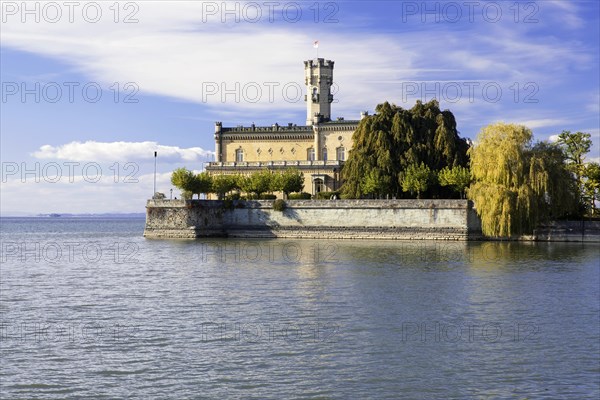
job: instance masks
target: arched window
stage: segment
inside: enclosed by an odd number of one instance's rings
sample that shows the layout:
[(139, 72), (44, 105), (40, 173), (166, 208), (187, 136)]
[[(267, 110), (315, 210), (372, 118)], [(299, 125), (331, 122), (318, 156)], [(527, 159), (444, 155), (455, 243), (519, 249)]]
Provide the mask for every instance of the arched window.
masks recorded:
[(315, 152), (314, 148), (311, 148), (307, 149), (307, 160), (310, 161), (314, 161), (315, 159)]
[(235, 158), (236, 162), (243, 162), (244, 160), (244, 156), (243, 149), (237, 149), (235, 153)]
[(322, 192), (324, 188), (324, 183), (322, 179), (318, 178), (314, 180), (314, 194)]
[(327, 149), (325, 146), (322, 150), (322, 159), (325, 161), (327, 161), (328, 158)]
[(344, 147), (340, 147), (336, 149), (336, 157), (338, 161), (345, 161), (345, 149)]

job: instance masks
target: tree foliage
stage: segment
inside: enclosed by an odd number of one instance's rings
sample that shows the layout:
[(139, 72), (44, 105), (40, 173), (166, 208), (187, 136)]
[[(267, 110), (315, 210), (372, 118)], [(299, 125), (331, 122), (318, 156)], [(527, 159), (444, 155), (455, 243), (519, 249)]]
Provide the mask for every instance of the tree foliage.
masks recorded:
[(212, 177), (206, 172), (202, 172), (194, 176), (193, 183), (193, 188), (192, 192), (199, 195), (202, 193), (207, 194), (212, 191)]
[(594, 205), (589, 200), (587, 195), (586, 180), (586, 168), (585, 157), (592, 145), (591, 134), (580, 132), (572, 133), (564, 129), (558, 136), (557, 144), (562, 148), (566, 157), (566, 162), (569, 170), (574, 176), (577, 183), (578, 197), (581, 208), (593, 212)]
[(421, 197), (421, 193), (425, 192), (434, 181), (434, 174), (428, 166), (422, 162), (418, 165), (414, 164), (409, 165), (400, 178), (400, 182), (402, 186), (402, 190), (406, 192), (416, 193), (419, 200)]
[(279, 191), (283, 192), (286, 197), (289, 193), (296, 192), (302, 192), (304, 185), (304, 174), (297, 169), (287, 169), (282, 172), (277, 173), (278, 178), (276, 178), (280, 183), (275, 191)]
[(344, 182), (343, 191), (346, 196), (358, 198), (364, 195), (378, 193), (380, 181), (389, 181), (389, 186), (385, 189), (385, 194), (398, 195), (402, 194), (401, 175), (410, 165), (418, 165), (422, 163), (434, 171), (449, 166), (466, 166), (468, 161), (466, 153), (469, 146), (466, 140), (459, 137), (454, 116), (449, 110), (441, 111), (436, 99), (424, 104), (418, 100), (413, 109), (407, 110), (387, 102), (377, 106), (376, 114), (362, 119), (353, 136), (353, 148), (342, 171)]
[(210, 193), (212, 190), (212, 177), (206, 172), (204, 172), (197, 174), (185, 168), (177, 168), (172, 174), (171, 179), (171, 183), (182, 191), (182, 197), (185, 199), (190, 199), (197, 194), (199, 199), (201, 193)]
[(461, 166), (456, 166), (451, 168), (449, 167), (445, 167), (438, 172), (438, 181), (441, 186), (449, 186), (463, 198), (466, 188), (470, 185), (471, 181), (471, 173), (469, 169)]
[(223, 199), (227, 193), (233, 190), (237, 187), (238, 183), (237, 181), (237, 177), (233, 175), (213, 175), (212, 178), (212, 187), (211, 192), (217, 194), (219, 199)]
[(257, 197), (264, 193), (271, 191), (273, 178), (273, 174), (268, 170), (263, 170), (241, 178), (240, 186), (241, 190), (249, 194), (253, 194)]
[(587, 164), (584, 173), (585, 182), (584, 184), (585, 196), (589, 205), (591, 215), (595, 215), (597, 211), (596, 200), (600, 199), (600, 164), (593, 162)]
[(176, 187), (182, 191), (182, 195), (184, 198), (191, 197), (194, 193), (195, 185), (194, 178), (194, 173), (184, 167), (175, 170), (172, 174), (171, 179), (171, 183)]
[(376, 197), (380, 197), (387, 193), (389, 189), (391, 181), (391, 177), (389, 175), (385, 175), (379, 170), (374, 169), (369, 171), (365, 174), (361, 183), (361, 190), (363, 194), (368, 195), (372, 195)]
[(550, 216), (558, 217), (573, 210), (574, 199), (573, 192), (573, 181), (563, 165), (564, 155), (558, 147), (543, 143), (532, 147), (532, 132), (524, 126), (511, 124), (497, 123), (483, 128), (477, 139), (477, 145), (470, 149), (472, 175), (474, 180), (467, 192), (469, 198), (475, 202), (476, 210), (481, 219), (483, 233), (489, 236), (504, 237), (531, 232), (538, 222)]
[(579, 165), (583, 165), (585, 158), (585, 156), (589, 151), (592, 144), (591, 138), (591, 134), (579, 132), (574, 133), (564, 130), (558, 137), (557, 144), (562, 147), (569, 162)]
[(268, 192), (276, 192), (281, 191), (286, 195), (292, 192), (301, 192), (304, 187), (304, 174), (297, 169), (292, 168), (281, 171), (274, 171), (264, 170), (253, 173), (249, 175), (227, 175), (223, 174), (211, 175), (207, 172), (196, 174), (185, 168), (178, 168), (172, 174), (171, 179), (171, 183), (182, 191), (182, 197), (185, 199), (191, 199), (194, 194), (198, 194), (198, 199), (201, 193), (214, 193), (221, 199), (230, 192), (236, 190), (241, 190), (255, 197), (260, 197), (261, 194)]

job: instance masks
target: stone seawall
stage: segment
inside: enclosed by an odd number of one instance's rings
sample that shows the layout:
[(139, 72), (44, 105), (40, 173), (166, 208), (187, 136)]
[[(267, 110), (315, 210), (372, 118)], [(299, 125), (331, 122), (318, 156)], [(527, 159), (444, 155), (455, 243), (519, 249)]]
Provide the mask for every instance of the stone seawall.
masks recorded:
[(542, 225), (534, 230), (534, 240), (539, 241), (559, 241), (582, 242), (600, 242), (600, 221), (583, 221), (557, 221)]
[(150, 238), (195, 238), (204, 237), (293, 238), (362, 239), (453, 240), (481, 239), (480, 222), (472, 207), (472, 203), (466, 200), (291, 200), (286, 202), (286, 209), (282, 211), (273, 211), (273, 201), (149, 200), (147, 204), (147, 215), (144, 236)]

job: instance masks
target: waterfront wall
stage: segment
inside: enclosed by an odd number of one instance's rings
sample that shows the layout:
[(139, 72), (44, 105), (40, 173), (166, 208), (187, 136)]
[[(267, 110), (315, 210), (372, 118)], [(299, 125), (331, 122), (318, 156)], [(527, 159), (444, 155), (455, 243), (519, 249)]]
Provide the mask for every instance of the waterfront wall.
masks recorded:
[(464, 240), (481, 238), (480, 222), (473, 209), (471, 201), (463, 200), (291, 200), (286, 202), (286, 209), (282, 211), (273, 211), (273, 201), (159, 200), (149, 200), (147, 204), (147, 215), (144, 236), (151, 238), (245, 237), (254, 238), (310, 238), (345, 239)]
[(536, 229), (534, 231), (533, 239), (537, 241), (561, 241), (584, 242), (600, 242), (600, 221), (588, 221), (583, 220), (579, 221), (555, 221), (540, 226)]

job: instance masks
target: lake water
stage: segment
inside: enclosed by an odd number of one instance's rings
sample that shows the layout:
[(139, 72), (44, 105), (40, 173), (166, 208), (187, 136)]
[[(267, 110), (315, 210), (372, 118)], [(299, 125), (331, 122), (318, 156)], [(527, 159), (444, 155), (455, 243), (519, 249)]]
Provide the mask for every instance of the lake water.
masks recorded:
[(276, 240), (144, 240), (143, 219), (3, 218), (0, 308), (0, 398), (182, 398), (447, 399), (597, 399), (600, 395), (600, 256), (598, 244), (554, 243), (496, 243)]

